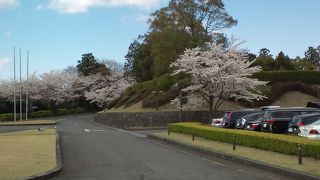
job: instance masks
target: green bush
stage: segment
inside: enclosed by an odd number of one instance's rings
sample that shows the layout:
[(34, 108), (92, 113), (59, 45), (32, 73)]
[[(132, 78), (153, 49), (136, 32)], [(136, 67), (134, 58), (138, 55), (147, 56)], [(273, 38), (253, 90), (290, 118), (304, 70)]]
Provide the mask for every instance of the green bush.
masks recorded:
[(175, 81), (172, 75), (170, 74), (166, 74), (160, 77), (159, 78), (157, 82), (157, 86), (159, 90), (166, 91), (168, 91), (173, 84), (174, 86)]
[(78, 108), (74, 108), (70, 110), (70, 114), (76, 114), (85, 113), (86, 111), (86, 109), (85, 108), (77, 107)]
[(303, 156), (312, 157), (320, 159), (320, 141), (313, 140), (296, 136), (292, 136), (280, 134), (275, 134), (259, 132), (240, 130), (231, 129), (215, 128), (204, 126), (198, 123), (175, 123), (173, 124), (169, 124), (168, 127), (172, 133), (173, 132), (188, 134), (191, 134), (193, 129), (196, 136), (211, 140), (229, 143), (233, 142), (232, 141), (232, 137), (235, 135), (237, 139), (237, 144), (250, 147), (282, 153), (292, 155), (296, 154), (297, 146), (301, 143), (302, 147)]
[(66, 108), (62, 109), (58, 109), (56, 113), (54, 114), (57, 115), (65, 115), (72, 114), (71, 110), (69, 110)]
[(254, 73), (252, 77), (263, 81), (268, 81), (270, 85), (278, 82), (295, 81), (300, 81), (305, 83), (314, 84), (320, 84), (320, 71), (261, 71), (263, 72)]
[(45, 110), (41, 111), (33, 112), (30, 114), (31, 118), (34, 118), (47, 117), (53, 116), (52, 112), (48, 110)]
[[(0, 117), (0, 121), (14, 121), (14, 114), (12, 113), (7, 113), (5, 114), (1, 114)], [(17, 117), (16, 115), (17, 120), (20, 120), (20, 113), (17, 113)], [(25, 119), (25, 113), (23, 113), (22, 116), (23, 119)]]

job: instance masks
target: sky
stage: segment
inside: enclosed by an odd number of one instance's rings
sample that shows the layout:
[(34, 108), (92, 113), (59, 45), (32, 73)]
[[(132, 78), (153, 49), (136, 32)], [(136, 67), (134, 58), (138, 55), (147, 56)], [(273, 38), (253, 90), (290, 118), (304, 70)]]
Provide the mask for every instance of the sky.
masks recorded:
[[(139, 34), (145, 34), (148, 30), (148, 25), (146, 21), (150, 13), (166, 5), (169, 0), (0, 0), (0, 79), (5, 79), (13, 77), (13, 46), (17, 47), (16, 57), (19, 61), (19, 49), (22, 49), (22, 75), (26, 75), (26, 52), (30, 50), (30, 73), (35, 72), (39, 74), (57, 69), (63, 69), (70, 65), (74, 67), (81, 58), (82, 54), (92, 52), (97, 59), (112, 59), (123, 64), (130, 44)], [(253, 53), (258, 53), (259, 49), (264, 48), (270, 49), (272, 54), (276, 55), (280, 50), (291, 57), (304, 56), (304, 51), (310, 46), (320, 46), (320, 17), (318, 13), (320, 9), (320, 0), (224, 0), (226, 11), (238, 20), (238, 25), (223, 32), (247, 42), (241, 46), (248, 49)]]

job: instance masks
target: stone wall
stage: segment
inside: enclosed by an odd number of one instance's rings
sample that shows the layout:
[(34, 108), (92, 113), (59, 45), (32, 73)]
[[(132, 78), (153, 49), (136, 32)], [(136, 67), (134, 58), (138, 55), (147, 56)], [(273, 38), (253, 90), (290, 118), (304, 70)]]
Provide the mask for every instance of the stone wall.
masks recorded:
[[(170, 123), (179, 122), (179, 111), (172, 111), (168, 112), (117, 112), (97, 113), (94, 118), (94, 122), (98, 123), (118, 128), (126, 129), (143, 128), (149, 128), (166, 127)], [(183, 111), (182, 114), (182, 121), (185, 122), (190, 122), (190, 121), (194, 122), (209, 123), (209, 115), (208, 111)]]

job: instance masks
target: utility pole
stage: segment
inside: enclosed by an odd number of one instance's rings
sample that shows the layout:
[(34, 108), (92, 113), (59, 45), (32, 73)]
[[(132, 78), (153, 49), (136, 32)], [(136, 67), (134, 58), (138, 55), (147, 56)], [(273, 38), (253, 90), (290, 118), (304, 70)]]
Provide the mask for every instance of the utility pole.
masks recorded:
[(15, 47), (13, 47), (14, 53), (14, 82), (13, 86), (14, 96), (14, 101), (13, 99), (14, 103), (14, 121), (16, 122), (17, 119), (16, 114), (16, 58), (15, 54), (16, 55), (15, 51)]
[(19, 49), (20, 51), (19, 50), (20, 60), (20, 121), (22, 121), (22, 84), (21, 69), (21, 49)]
[(26, 90), (26, 106), (25, 115), (25, 119), (28, 120), (28, 110), (29, 106), (28, 108), (29, 93), (29, 76), (28, 78), (29, 74), (29, 51), (27, 51), (27, 83), (26, 87), (27, 85)]

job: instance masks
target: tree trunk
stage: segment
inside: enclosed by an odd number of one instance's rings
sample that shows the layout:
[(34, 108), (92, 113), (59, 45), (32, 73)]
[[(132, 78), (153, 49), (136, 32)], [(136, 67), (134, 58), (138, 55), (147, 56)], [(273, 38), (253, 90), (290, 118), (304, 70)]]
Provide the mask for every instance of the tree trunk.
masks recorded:
[(209, 122), (211, 122), (211, 120), (212, 120), (214, 116), (213, 111), (213, 96), (210, 96), (209, 99), (208, 103), (209, 105)]

